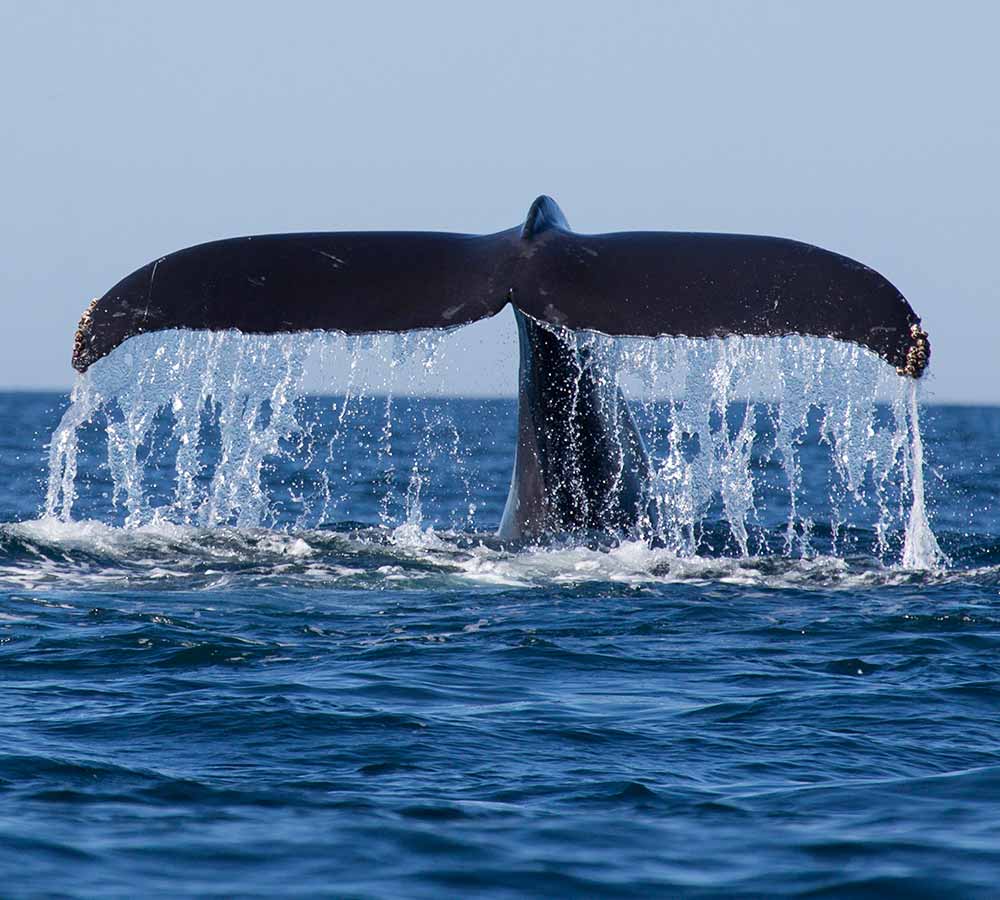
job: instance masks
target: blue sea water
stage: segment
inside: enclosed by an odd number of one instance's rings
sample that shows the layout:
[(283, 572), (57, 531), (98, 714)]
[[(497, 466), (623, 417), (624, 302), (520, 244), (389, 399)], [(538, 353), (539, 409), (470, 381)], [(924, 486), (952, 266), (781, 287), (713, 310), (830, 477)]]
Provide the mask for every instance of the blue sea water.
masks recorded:
[[(293, 447), (267, 458), (268, 510), (256, 525), (166, 521), (147, 514), (175, 494), (177, 442), (167, 427), (144, 451), (143, 508), (115, 489), (100, 421), (81, 437), (72, 520), (45, 519), (46, 445), (68, 401), (57, 394), (5, 394), (0, 397), (0, 890), (3, 896), (686, 897), (996, 897), (1000, 874), (1000, 409), (944, 406), (923, 409), (928, 507), (948, 564), (927, 572), (899, 566), (902, 528), (824, 524), (830, 484), (818, 456), (804, 446), (798, 504), (816, 510), (806, 551), (783, 552), (788, 504), (774, 460), (760, 457), (748, 555), (740, 553), (723, 509), (709, 509), (692, 554), (591, 540), (506, 548), (490, 536), (502, 513), (514, 442), (514, 401), (395, 398), (391, 458), (360, 446), (384, 441), (384, 399), (363, 404), (331, 466), (345, 471), (331, 492)], [(344, 405), (318, 396), (297, 401), (332, 422)], [(323, 511), (303, 517), (303, 498), (321, 496)], [(122, 527), (131, 510), (140, 527)]]

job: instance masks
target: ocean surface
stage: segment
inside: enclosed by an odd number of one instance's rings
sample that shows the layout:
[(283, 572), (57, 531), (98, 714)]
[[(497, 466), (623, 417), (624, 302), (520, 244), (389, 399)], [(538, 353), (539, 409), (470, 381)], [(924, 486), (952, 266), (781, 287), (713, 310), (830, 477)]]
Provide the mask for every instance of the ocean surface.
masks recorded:
[[(180, 464), (186, 436), (129, 408), (83, 427), (70, 473), (72, 508), (50, 504), (48, 442), (69, 402), (65, 395), (0, 394), (0, 892), (3, 896), (168, 897), (997, 897), (1000, 874), (1000, 409), (930, 406), (921, 410), (929, 520), (946, 559), (928, 567), (901, 566), (911, 496), (890, 477), (836, 492), (823, 452), (830, 450), (812, 419), (802, 436), (796, 484), (765, 450), (746, 457), (755, 493), (748, 508), (734, 493), (706, 502), (695, 528), (678, 527), (687, 544), (657, 548), (592, 538), (508, 547), (494, 539), (510, 476), (516, 411), (513, 400), (368, 399), (357, 404), (338, 443), (323, 444), (324, 466), (314, 464), (317, 443), (272, 442), (258, 472), (229, 469), (231, 495), (205, 465)], [(302, 396), (292, 404), (332, 428), (345, 424), (344, 399)], [(198, 433), (204, 453), (223, 459), (236, 428), (208, 423)], [(106, 445), (125, 428), (145, 437), (124, 454)], [(733, 429), (768, 431), (767, 415)], [(868, 497), (873, 515), (844, 508)], [(284, 415), (271, 393), (269, 422)], [(878, 465), (870, 446), (857, 465)]]

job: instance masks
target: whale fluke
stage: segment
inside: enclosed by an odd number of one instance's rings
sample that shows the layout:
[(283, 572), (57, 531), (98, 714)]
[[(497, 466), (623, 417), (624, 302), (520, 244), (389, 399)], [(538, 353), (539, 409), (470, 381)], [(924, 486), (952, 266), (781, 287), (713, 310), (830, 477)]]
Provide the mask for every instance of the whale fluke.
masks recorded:
[(771, 237), (673, 232), (642, 232), (589, 235), (574, 233), (556, 202), (543, 195), (533, 202), (522, 226), (487, 235), (410, 232), (361, 232), (282, 234), (230, 239), (199, 245), (164, 256), (126, 277), (85, 311), (74, 341), (73, 365), (82, 372), (134, 335), (168, 329), (236, 330), (252, 333), (334, 330), (351, 334), (454, 327), (496, 314), (510, 302), (514, 307), (520, 349), (518, 433), (512, 480), (499, 534), (510, 539), (595, 531), (656, 541), (661, 527), (660, 502), (651, 489), (651, 463), (609, 357), (582, 330), (614, 335), (707, 337), (800, 334), (835, 338), (864, 346), (897, 367), (899, 374), (920, 377), (926, 366), (930, 349), (919, 319), (897, 289), (874, 270), (843, 256), (795, 241)]
[(522, 226), (487, 235), (416, 232), (355, 232), (278, 234), (221, 240), (174, 252), (147, 264), (119, 282), (84, 313), (74, 341), (73, 366), (82, 372), (133, 335), (165, 329), (236, 329), (250, 334), (316, 330), (368, 333), (454, 327), (496, 314), (509, 302), (536, 321), (616, 335), (705, 337), (800, 334), (834, 338), (864, 346), (895, 366), (901, 375), (920, 376), (927, 365), (930, 349), (918, 317), (897, 289), (879, 273), (847, 257), (793, 240), (759, 236), (674, 232), (632, 232), (589, 235), (573, 233), (555, 201), (542, 195), (532, 205)]

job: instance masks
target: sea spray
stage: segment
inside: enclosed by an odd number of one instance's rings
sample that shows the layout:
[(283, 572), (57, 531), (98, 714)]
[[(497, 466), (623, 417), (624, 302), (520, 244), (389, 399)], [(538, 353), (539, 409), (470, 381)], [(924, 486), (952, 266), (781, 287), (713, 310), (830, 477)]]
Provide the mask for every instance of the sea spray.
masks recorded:
[(910, 382), (908, 403), (911, 443), (911, 470), (913, 498), (907, 525), (902, 556), (902, 566), (912, 569), (935, 569), (944, 564), (946, 559), (929, 525), (926, 514), (923, 477), (923, 444), (919, 424), (918, 386), (914, 380)]
[[(76, 496), (75, 486), (67, 471), (76, 464), (78, 430), (102, 414), (105, 424), (108, 467), (113, 484), (112, 503), (126, 508), (125, 525), (134, 527), (157, 520), (212, 526), (230, 522), (245, 527), (261, 524), (268, 502), (259, 480), (265, 459), (279, 451), (279, 444), (297, 431), (294, 404), (300, 395), (304, 363), (317, 337), (311, 334), (267, 338), (228, 332), (169, 332), (138, 337), (90, 368), (75, 384), (70, 406), (53, 436), (50, 452), (50, 474), (45, 513), (69, 519)], [(153, 424), (162, 410), (173, 417), (172, 436), (176, 443), (176, 492), (170, 505), (152, 509), (145, 491), (144, 472), (157, 437)], [(202, 430), (206, 411), (219, 427), (218, 457), (207, 485), (199, 477), (206, 468)]]
[[(496, 526), (475, 521), (483, 485), (470, 470), (471, 446), (489, 423), (457, 420), (441, 409), (400, 426), (397, 395), (415, 393), (449, 375), (441, 364), (441, 347), (452, 338), (437, 332), (362, 337), (315, 333), (263, 337), (227, 332), (163, 332), (132, 339), (77, 380), (69, 407), (52, 438), (46, 515), (69, 520), (78, 497), (77, 464), (82, 431), (104, 431), (112, 502), (127, 527), (166, 521), (184, 525), (253, 527), (282, 521), (302, 529), (350, 517), (352, 503), (364, 492), (377, 494), (381, 527), (424, 526), (428, 499), (440, 492), (462, 491), (468, 516), (455, 527)], [(934, 568), (943, 560), (928, 524), (923, 494), (923, 461), (914, 384), (861, 347), (813, 338), (639, 339), (583, 334), (571, 338), (613, 358), (615, 376), (629, 397), (650, 451), (654, 492), (661, 510), (662, 543), (676, 554), (811, 556), (820, 540), (835, 553), (851, 553), (854, 532), (871, 532), (875, 556), (913, 568)], [(324, 416), (306, 415), (305, 373), (318, 365), (336, 371)], [(153, 466), (172, 465), (174, 489), (168, 500), (152, 497), (145, 474)], [(266, 477), (275, 460), (295, 461), (295, 475), (279, 488)], [(808, 499), (802, 485), (825, 481), (825, 504)]]

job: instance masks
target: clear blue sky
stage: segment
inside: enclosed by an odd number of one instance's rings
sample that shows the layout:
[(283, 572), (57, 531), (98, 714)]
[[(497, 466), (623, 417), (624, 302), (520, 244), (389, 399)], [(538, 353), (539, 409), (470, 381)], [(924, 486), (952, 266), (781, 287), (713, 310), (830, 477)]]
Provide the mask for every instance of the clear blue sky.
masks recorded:
[[(577, 230), (658, 229), (737, 231), (796, 237), (858, 258), (889, 276), (923, 317), (935, 348), (930, 393), (937, 401), (1000, 402), (1000, 278), (996, 246), (1000, 236), (1000, 65), (996, 48), (1000, 7), (991, 3), (622, 2), (383, 3), (289, 2), (0, 2), (0, 162), (4, 205), (0, 219), (0, 387), (66, 387), (73, 379), (69, 356), (75, 323), (89, 299), (156, 255), (208, 239), (266, 231), (398, 228), (491, 231), (516, 224), (537, 192), (554, 195)], [(469, 341), (466, 391), (509, 387), (510, 317), (506, 314)]]

